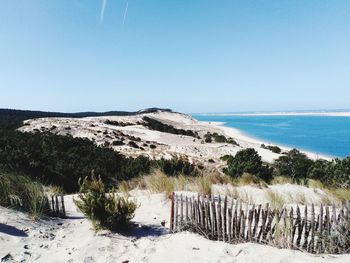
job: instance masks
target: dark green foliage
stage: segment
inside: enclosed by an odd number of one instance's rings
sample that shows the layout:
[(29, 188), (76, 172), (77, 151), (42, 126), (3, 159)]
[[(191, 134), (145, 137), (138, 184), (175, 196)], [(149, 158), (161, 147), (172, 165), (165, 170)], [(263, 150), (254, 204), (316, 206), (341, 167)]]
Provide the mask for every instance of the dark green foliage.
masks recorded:
[(195, 165), (190, 163), (187, 161), (179, 158), (175, 158), (168, 160), (169, 159), (165, 159), (161, 159), (157, 161), (158, 168), (162, 171), (167, 175), (171, 176), (175, 176), (180, 174), (189, 176), (193, 176), (197, 175), (197, 170)]
[(229, 155), (225, 155), (221, 157), (220, 156), (220, 160), (225, 161), (227, 161), (233, 156)]
[(150, 148), (152, 149), (156, 149), (157, 148), (156, 145), (152, 144), (150, 144)]
[(278, 146), (274, 146), (262, 144), (261, 147), (261, 148), (270, 150), (271, 151), (275, 153), (280, 154), (282, 150)]
[(128, 144), (129, 146), (134, 148), (138, 149), (139, 147), (134, 141), (130, 141)]
[[(50, 117), (60, 117), (77, 118), (97, 116), (121, 116), (136, 115), (137, 112), (113, 111), (97, 113), (98, 112), (91, 112), (69, 113), (50, 112), (34, 111), (19, 110), (5, 109), (0, 109), (0, 129), (11, 129), (18, 128), (24, 120), (37, 118)], [(153, 112), (153, 109), (150, 109), (150, 112)]]
[(216, 133), (212, 133), (208, 132), (204, 135), (205, 140), (203, 140), (207, 143), (212, 143), (214, 141), (218, 143), (227, 143), (235, 145), (239, 146), (238, 145), (238, 143), (232, 138), (227, 138), (223, 135), (221, 135), (215, 132)]
[(198, 133), (191, 130), (178, 129), (171, 125), (165, 124), (155, 119), (150, 118), (146, 116), (144, 117), (143, 118), (144, 123), (142, 124), (150, 129), (155, 130), (162, 132), (170, 133), (180, 135), (190, 136), (194, 137), (199, 138)]
[(124, 145), (124, 142), (121, 140), (116, 140), (112, 142), (112, 145), (115, 146), (119, 146)]
[(321, 181), (324, 185), (331, 186), (339, 188), (350, 188), (350, 157), (341, 160), (339, 159), (331, 160), (333, 161), (319, 160), (315, 161), (309, 170), (307, 177), (311, 179), (316, 179)]
[(208, 136), (204, 138), (206, 139), (204, 140), (206, 144), (207, 143), (212, 143), (212, 138)]
[(105, 124), (109, 125), (120, 126), (122, 127), (134, 125), (133, 123), (123, 122), (114, 121), (110, 120), (106, 120), (105, 123)]
[(329, 179), (329, 183), (337, 187), (348, 188), (350, 188), (350, 157), (345, 158), (341, 160), (342, 159), (336, 159), (331, 162), (331, 170), (329, 173), (328, 171), (329, 177), (325, 178), (324, 181), (326, 184)]
[(55, 135), (50, 133), (23, 133), (15, 131), (0, 131), (0, 168), (10, 171), (16, 171), (21, 172), (45, 184), (61, 185), (68, 192), (73, 192), (78, 190), (77, 180), (95, 169), (96, 174), (100, 175), (104, 183), (109, 187), (121, 180), (126, 180), (138, 176), (149, 169), (149, 167), (142, 167), (138, 163), (138, 159), (129, 159), (111, 149), (97, 146), (92, 142), (86, 139)]
[(104, 228), (114, 231), (122, 231), (127, 229), (136, 209), (136, 204), (126, 198), (117, 195), (116, 191), (112, 191), (106, 194), (106, 190), (101, 178), (97, 179), (93, 174), (90, 180), (86, 177), (81, 181), (79, 182), (80, 190), (79, 198), (74, 201), (80, 211), (91, 220), (96, 230)]
[(227, 161), (228, 167), (223, 171), (227, 174), (233, 177), (239, 177), (243, 175), (243, 173), (249, 173), (255, 175), (261, 179), (268, 182), (272, 179), (272, 168), (262, 162), (261, 158), (256, 151), (252, 147), (247, 149), (241, 150), (233, 157), (227, 157)]
[(299, 182), (304, 181), (307, 179), (307, 175), (310, 168), (313, 164), (313, 161), (309, 159), (306, 155), (295, 149), (293, 149), (287, 153), (287, 155), (279, 157), (274, 163), (276, 173), (281, 176), (286, 176), (291, 177), (294, 182)]

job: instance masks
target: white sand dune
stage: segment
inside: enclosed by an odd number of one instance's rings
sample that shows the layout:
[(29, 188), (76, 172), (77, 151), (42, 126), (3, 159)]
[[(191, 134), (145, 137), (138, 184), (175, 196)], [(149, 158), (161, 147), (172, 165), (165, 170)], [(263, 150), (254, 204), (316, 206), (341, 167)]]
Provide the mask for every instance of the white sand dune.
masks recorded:
[[(141, 206), (137, 209), (133, 221), (136, 225), (130, 233), (123, 235), (111, 233), (107, 231), (95, 232), (92, 228), (91, 224), (81, 213), (77, 212), (72, 200), (73, 196), (65, 196), (68, 219), (46, 219), (35, 222), (28, 219), (26, 214), (0, 207), (0, 259), (9, 254), (8, 258), (13, 258), (7, 262), (41, 262), (45, 263), (56, 262), (178, 262), (263, 262), (267, 260), (272, 263), (279, 262), (349, 262), (350, 255), (321, 255), (317, 256), (302, 252), (249, 243), (234, 245), (221, 242), (207, 240), (197, 234), (186, 232), (169, 234), (167, 229), (169, 220), (170, 202), (161, 194), (151, 194), (146, 191), (139, 190), (131, 192)], [(166, 221), (165, 227), (160, 223)]]
[[(109, 143), (112, 148), (126, 155), (131, 156), (145, 155), (154, 158), (170, 158), (173, 156), (187, 156), (190, 160), (204, 162), (212, 166), (214, 165), (206, 161), (213, 159), (220, 163), (219, 157), (228, 154), (235, 155), (237, 151), (246, 148), (254, 148), (261, 155), (263, 160), (270, 163), (281, 155), (274, 153), (269, 150), (261, 148), (262, 142), (246, 135), (236, 129), (222, 126), (222, 123), (216, 123), (200, 122), (185, 114), (159, 111), (154, 113), (141, 114), (133, 116), (123, 116), (76, 118), (45, 118), (29, 120), (25, 121), (25, 125), (19, 129), (24, 132), (41, 131), (49, 131), (58, 134), (64, 135), (69, 134), (75, 137), (83, 137), (94, 141), (99, 145)], [(144, 116), (150, 117), (180, 129), (192, 130), (198, 132), (201, 138), (208, 132), (221, 134), (227, 137), (231, 137), (240, 145), (238, 146), (226, 143), (204, 143), (203, 139), (199, 139), (189, 136), (178, 135), (152, 130), (140, 124)], [(138, 137), (141, 141), (136, 143), (144, 149), (136, 149), (128, 145), (129, 139), (123, 135)], [(128, 123), (129, 125), (124, 127), (106, 124), (106, 120)], [(125, 145), (119, 146), (112, 146), (114, 140), (119, 139), (124, 136)], [(312, 159), (322, 158), (329, 159), (325, 156), (320, 156), (313, 153), (305, 152)], [(155, 149), (150, 148), (151, 144), (156, 145)], [(281, 147), (282, 150), (286, 151), (290, 148)]]

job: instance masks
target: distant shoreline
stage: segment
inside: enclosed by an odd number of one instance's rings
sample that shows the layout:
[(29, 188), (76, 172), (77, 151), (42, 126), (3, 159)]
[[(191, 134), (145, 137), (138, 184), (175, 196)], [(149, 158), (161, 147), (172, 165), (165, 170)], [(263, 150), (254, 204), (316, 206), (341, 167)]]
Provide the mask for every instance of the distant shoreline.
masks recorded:
[(194, 114), (192, 115), (207, 116), (318, 116), (339, 117), (350, 117), (350, 111), (328, 111), (330, 112), (324, 111), (314, 111), (310, 112), (266, 112), (246, 113), (200, 113)]
[(296, 147), (287, 146), (272, 142), (264, 141), (263, 139), (255, 138), (256, 137), (250, 135), (239, 129), (234, 127), (225, 126), (225, 122), (212, 122), (200, 121), (206, 123), (210, 123), (210, 125), (213, 125), (222, 130), (227, 136), (235, 138), (239, 140), (254, 144), (258, 147), (259, 147), (263, 144), (268, 145), (272, 145), (280, 147), (283, 151), (288, 151), (294, 148), (295, 148), (306, 154), (309, 158), (315, 160), (320, 159), (331, 160), (336, 158), (337, 157), (325, 155), (327, 154), (318, 153), (306, 150)]

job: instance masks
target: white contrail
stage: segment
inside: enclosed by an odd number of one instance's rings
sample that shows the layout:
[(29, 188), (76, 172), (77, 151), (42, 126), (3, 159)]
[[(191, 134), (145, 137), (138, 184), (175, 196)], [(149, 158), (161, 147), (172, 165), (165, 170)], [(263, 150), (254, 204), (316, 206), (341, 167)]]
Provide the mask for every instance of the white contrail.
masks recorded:
[(128, 8), (128, 3), (127, 1), (126, 6), (124, 13), (123, 20), (123, 26), (125, 23), (126, 18), (127, 14)]
[(104, 18), (104, 14), (107, 3), (107, 0), (102, 0), (102, 4), (100, 16), (100, 22), (102, 25)]

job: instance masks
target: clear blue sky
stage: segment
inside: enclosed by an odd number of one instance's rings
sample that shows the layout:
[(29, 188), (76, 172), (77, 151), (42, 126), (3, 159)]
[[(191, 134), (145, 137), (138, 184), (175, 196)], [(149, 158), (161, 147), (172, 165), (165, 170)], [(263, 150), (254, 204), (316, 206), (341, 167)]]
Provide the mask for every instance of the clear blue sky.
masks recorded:
[(132, 110), (154, 106), (165, 107), (184, 112), (222, 112), (272, 110), (350, 109), (350, 1), (294, 0), (257, 1), (213, 0), (107, 0), (102, 16), (103, 0), (0, 0), (0, 108), (14, 108), (72, 112), (79, 111)]

